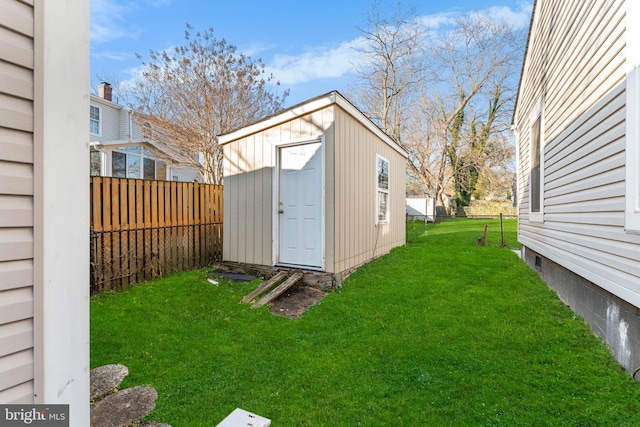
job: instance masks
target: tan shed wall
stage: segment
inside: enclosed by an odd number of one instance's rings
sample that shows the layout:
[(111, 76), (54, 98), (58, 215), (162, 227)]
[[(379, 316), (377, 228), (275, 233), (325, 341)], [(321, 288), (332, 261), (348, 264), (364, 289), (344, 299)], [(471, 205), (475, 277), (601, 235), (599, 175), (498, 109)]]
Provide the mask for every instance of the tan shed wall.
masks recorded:
[[(405, 184), (406, 160), (358, 121), (342, 109), (336, 107), (336, 131), (335, 164), (335, 210), (335, 264), (333, 272), (342, 272), (388, 252), (394, 247), (405, 244)], [(377, 166), (377, 154), (389, 161), (390, 211), (389, 224), (376, 224)]]
[[(518, 131), (520, 207), (519, 238), (524, 245), (628, 301), (640, 301), (640, 235), (625, 233), (625, 77), (625, 9), (623, 0), (592, 1), (537, 1), (534, 26), (528, 50), (515, 119)], [(530, 116), (542, 98), (543, 102), (544, 170), (544, 223), (529, 222)]]
[[(277, 145), (324, 138), (325, 174), (325, 271), (335, 273), (350, 269), (405, 243), (405, 184), (406, 160), (356, 119), (333, 103), (328, 107), (277, 126), (229, 143), (224, 146), (225, 165), (224, 198), (224, 242), (223, 257), (227, 261), (251, 264), (272, 265), (274, 261), (273, 200)], [(390, 161), (390, 222), (376, 227), (376, 155), (380, 155)]]
[(32, 2), (4, 1), (0, 7), (0, 403), (33, 403), (34, 385), (33, 345), (34, 341), (33, 304), (33, 228), (34, 222), (33, 199), (33, 172), (34, 152), (33, 147), (34, 39), (34, 12)]
[(227, 261), (251, 264), (273, 265), (273, 199), (276, 158), (276, 144), (316, 139), (321, 136), (325, 135), (325, 144), (332, 144), (330, 135), (325, 133), (333, 124), (333, 107), (323, 109), (229, 143), (224, 146), (225, 167), (224, 174), (224, 235), (223, 258)]

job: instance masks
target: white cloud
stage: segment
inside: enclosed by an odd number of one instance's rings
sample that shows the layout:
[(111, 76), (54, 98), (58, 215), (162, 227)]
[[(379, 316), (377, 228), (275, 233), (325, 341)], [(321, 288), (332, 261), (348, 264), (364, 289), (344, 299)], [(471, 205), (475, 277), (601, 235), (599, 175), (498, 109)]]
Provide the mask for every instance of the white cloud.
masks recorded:
[[(346, 41), (336, 47), (329, 48), (323, 47), (308, 49), (296, 55), (275, 55), (268, 63), (266, 69), (285, 86), (304, 83), (317, 79), (334, 78), (342, 77), (354, 71), (361, 59), (354, 48), (365, 42), (361, 37), (350, 41)], [(495, 6), (476, 12), (491, 19), (504, 21), (517, 28), (525, 28), (529, 23), (532, 6), (531, 2), (522, 1), (515, 9), (507, 6)], [(418, 20), (431, 34), (449, 30), (454, 21), (463, 12), (443, 12), (438, 14), (420, 16)], [(265, 50), (265, 46), (255, 46), (253, 53)]]
[(101, 59), (113, 61), (123, 61), (129, 59), (132, 55), (128, 53), (102, 51), (104, 52), (98, 52), (92, 53), (92, 57), (97, 59)]
[(298, 55), (276, 55), (267, 66), (267, 71), (273, 74), (275, 78), (284, 85), (304, 83), (315, 79), (334, 78), (341, 77), (354, 70), (354, 63), (357, 62), (357, 52), (353, 49), (362, 43), (362, 39), (359, 38), (351, 41), (345, 42), (334, 48), (328, 48), (320, 47), (316, 49), (306, 51)]
[(137, 39), (141, 33), (141, 29), (127, 25), (127, 15), (133, 13), (128, 6), (115, 1), (105, 0), (91, 0), (90, 9), (91, 16), (90, 27), (90, 32), (91, 42), (97, 44), (104, 43), (120, 39)]
[(244, 55), (249, 56), (253, 58), (259, 56), (261, 52), (265, 52), (273, 49), (277, 47), (277, 46), (273, 44), (269, 44), (262, 42), (254, 42), (254, 43), (242, 46), (238, 46), (238, 50), (244, 54)]
[(422, 16), (418, 17), (418, 22), (426, 28), (430, 30), (435, 30), (443, 26), (453, 24), (457, 14), (452, 12), (443, 12), (435, 14)]
[(494, 6), (478, 12), (489, 18), (510, 24), (513, 28), (520, 29), (525, 28), (529, 25), (532, 11), (532, 4), (527, 2), (520, 2), (518, 11), (506, 6)]
[[(526, 28), (529, 24), (532, 8), (532, 2), (521, 1), (515, 10), (508, 6), (492, 6), (486, 9), (471, 11), (467, 11), (473, 14), (477, 14), (487, 19), (507, 23), (516, 29)], [(442, 12), (431, 15), (425, 15), (418, 18), (418, 21), (427, 29), (433, 31), (444, 30), (455, 22), (455, 19), (460, 16), (463, 12)]]

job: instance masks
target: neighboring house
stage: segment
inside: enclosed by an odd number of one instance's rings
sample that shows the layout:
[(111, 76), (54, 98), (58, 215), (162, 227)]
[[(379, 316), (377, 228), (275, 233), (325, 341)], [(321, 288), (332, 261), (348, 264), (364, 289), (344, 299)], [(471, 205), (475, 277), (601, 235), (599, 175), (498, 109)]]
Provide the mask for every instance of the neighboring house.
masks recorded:
[(405, 178), (407, 153), (339, 93), (332, 92), (293, 107), (253, 124), (219, 137), (224, 153), (224, 241), (223, 257), (225, 261), (266, 266), (281, 266), (339, 274), (347, 272), (405, 242)]
[[(85, 427), (89, 425), (89, 256), (87, 248), (89, 237), (89, 192), (87, 159), (89, 152), (87, 145), (89, 93), (89, 2), (85, 0), (67, 0), (63, 7), (48, 0), (4, 0), (0, 9), (0, 404), (70, 404), (70, 427)], [(0, 420), (6, 419), (3, 410)]]
[(603, 338), (621, 364), (631, 373), (640, 366), (640, 72), (640, 3), (635, 0), (586, 0), (577, 2), (556, 0), (536, 0), (534, 7), (514, 118), (518, 146), (519, 240), (523, 246), (523, 257), (573, 310), (585, 318), (596, 334)]
[(139, 126), (139, 119), (136, 112), (127, 107), (112, 102), (112, 89), (108, 83), (102, 83), (99, 88), (99, 96), (91, 95), (89, 117), (91, 175), (158, 180), (169, 180), (189, 182), (196, 181), (203, 182), (202, 178), (198, 171), (189, 165), (180, 164), (170, 154), (156, 146), (149, 136), (151, 129)]

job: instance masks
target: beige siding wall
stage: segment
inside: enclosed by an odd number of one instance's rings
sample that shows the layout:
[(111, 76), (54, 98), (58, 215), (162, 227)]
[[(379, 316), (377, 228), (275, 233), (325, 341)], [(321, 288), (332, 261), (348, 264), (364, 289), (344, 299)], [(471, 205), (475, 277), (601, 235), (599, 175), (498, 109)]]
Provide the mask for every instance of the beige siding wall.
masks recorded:
[[(224, 145), (225, 166), (224, 175), (224, 240), (223, 256), (226, 261), (265, 265), (273, 265), (273, 203), (274, 179), (276, 160), (276, 145), (290, 142), (314, 139), (323, 135), (333, 122), (333, 106), (295, 119)], [(325, 144), (332, 141), (327, 137)]]
[(33, 73), (34, 59), (34, 14), (32, 1), (4, 1), (0, 7), (0, 403), (33, 403), (34, 384), (33, 345), (34, 340), (33, 323), (33, 158), (33, 103), (34, 81)]
[[(337, 273), (358, 265), (374, 257), (388, 252), (391, 248), (405, 243), (405, 159), (336, 104), (224, 145), (225, 164), (224, 221), (224, 259), (229, 261), (272, 266), (274, 260), (273, 199), (277, 145), (323, 137), (325, 161), (325, 271)], [(381, 155), (390, 162), (390, 180), (391, 210), (390, 223), (376, 226), (376, 155)]]
[[(335, 234), (335, 263), (334, 272), (340, 272), (361, 264), (377, 256), (387, 253), (391, 248), (405, 244), (405, 182), (406, 160), (358, 121), (343, 110), (338, 108), (336, 116), (336, 143), (335, 152)], [(389, 161), (390, 211), (389, 223), (376, 225), (377, 165), (378, 154)]]
[[(625, 189), (625, 9), (623, 0), (593, 1), (538, 1), (519, 96), (515, 119), (519, 140), (520, 241), (525, 245), (615, 294), (637, 305), (640, 300), (640, 236), (626, 233), (624, 229)], [(529, 222), (529, 192), (528, 183), (530, 152), (530, 115), (541, 101), (543, 106), (544, 164), (544, 223)]]

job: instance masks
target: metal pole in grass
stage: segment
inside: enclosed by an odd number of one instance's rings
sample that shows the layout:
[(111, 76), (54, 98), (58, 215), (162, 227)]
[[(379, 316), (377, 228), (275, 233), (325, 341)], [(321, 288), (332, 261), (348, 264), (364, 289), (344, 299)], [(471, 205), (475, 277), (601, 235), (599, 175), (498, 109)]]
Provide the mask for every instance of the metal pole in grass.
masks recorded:
[(503, 213), (500, 213), (501, 237), (501, 247), (504, 247), (505, 245), (504, 237), (503, 222)]

